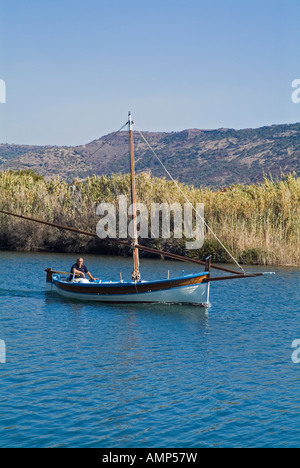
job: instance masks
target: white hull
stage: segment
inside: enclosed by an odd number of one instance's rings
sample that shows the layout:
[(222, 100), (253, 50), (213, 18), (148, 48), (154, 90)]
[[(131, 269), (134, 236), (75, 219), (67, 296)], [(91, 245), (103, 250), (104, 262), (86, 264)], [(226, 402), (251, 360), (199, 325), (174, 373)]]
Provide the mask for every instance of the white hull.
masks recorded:
[(116, 294), (112, 295), (104, 294), (83, 294), (76, 292), (67, 291), (60, 288), (53, 284), (51, 290), (66, 298), (70, 299), (86, 301), (106, 302), (111, 303), (169, 303), (192, 304), (204, 306), (209, 306), (209, 283), (202, 283), (194, 285), (183, 286), (166, 290), (144, 292), (133, 294)]

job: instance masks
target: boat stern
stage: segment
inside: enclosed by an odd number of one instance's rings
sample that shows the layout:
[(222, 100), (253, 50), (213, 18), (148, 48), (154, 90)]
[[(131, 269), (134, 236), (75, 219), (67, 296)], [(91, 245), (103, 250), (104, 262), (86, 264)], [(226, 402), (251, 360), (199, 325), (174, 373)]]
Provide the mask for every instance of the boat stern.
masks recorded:
[(46, 274), (46, 288), (45, 286), (46, 291), (52, 291), (53, 282), (52, 279), (54, 272), (51, 268), (49, 268), (45, 270)]

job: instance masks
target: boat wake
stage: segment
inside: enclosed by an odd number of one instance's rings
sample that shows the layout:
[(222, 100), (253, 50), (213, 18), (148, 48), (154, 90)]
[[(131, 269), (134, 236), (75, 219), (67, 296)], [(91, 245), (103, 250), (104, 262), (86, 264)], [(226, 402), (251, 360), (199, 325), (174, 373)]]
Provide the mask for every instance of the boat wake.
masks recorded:
[(8, 297), (40, 297), (44, 296), (44, 291), (42, 290), (38, 291), (28, 290), (19, 290), (13, 289), (15, 290), (10, 289), (0, 288), (0, 298), (1, 296)]

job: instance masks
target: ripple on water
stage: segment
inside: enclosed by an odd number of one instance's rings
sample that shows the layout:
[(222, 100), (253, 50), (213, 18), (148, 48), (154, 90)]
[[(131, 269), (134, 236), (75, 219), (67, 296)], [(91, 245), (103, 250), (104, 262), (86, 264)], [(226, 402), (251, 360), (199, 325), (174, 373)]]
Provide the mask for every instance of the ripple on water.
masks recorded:
[[(277, 275), (259, 280), (214, 284), (211, 293), (212, 307), (207, 311), (193, 307), (81, 304), (45, 294), (43, 290), (43, 269), (56, 264), (63, 269), (69, 268), (74, 257), (68, 255), (20, 254), (2, 252), (2, 261), (10, 265), (12, 281), (0, 271), (0, 339), (6, 340), (7, 362), (0, 365), (0, 447), (230, 447), (241, 446), (290, 447), (300, 445), (300, 387), (300, 367), (291, 362), (291, 342), (300, 338), (299, 301), (299, 269), (277, 269)], [(169, 270), (179, 273), (182, 267), (174, 262), (145, 261), (150, 279)], [(113, 278), (119, 275), (120, 265), (129, 266), (127, 259), (101, 258), (101, 272)], [(97, 273), (99, 258), (87, 257), (88, 265)], [(30, 264), (31, 277), (22, 274), (22, 266)]]

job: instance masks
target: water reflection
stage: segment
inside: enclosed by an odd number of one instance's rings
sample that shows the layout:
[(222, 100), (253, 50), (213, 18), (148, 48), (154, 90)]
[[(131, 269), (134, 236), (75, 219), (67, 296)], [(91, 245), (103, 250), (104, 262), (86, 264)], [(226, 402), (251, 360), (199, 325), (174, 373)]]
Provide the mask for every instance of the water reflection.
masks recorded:
[[(300, 440), (299, 407), (299, 366), (291, 362), (291, 342), (299, 337), (299, 269), (277, 269), (277, 276), (249, 280), (215, 283), (211, 289), (212, 308), (208, 310), (191, 306), (152, 304), (108, 304), (79, 302), (44, 292), (44, 268), (52, 266), (67, 269), (75, 256), (5, 253), (1, 259), (10, 269), (9, 280), (5, 270), (1, 270), (0, 338), (7, 343), (7, 363), (0, 366), (2, 384), (0, 388), (1, 416), (0, 420), (1, 446), (31, 446), (34, 439), (36, 446), (150, 447), (249, 446), (297, 446)], [(95, 271), (117, 279), (121, 263), (126, 269), (130, 262), (125, 259), (87, 258), (87, 264)], [(173, 263), (149, 261), (146, 276), (163, 275), (166, 268), (179, 268)], [(30, 264), (30, 275), (23, 273)]]

